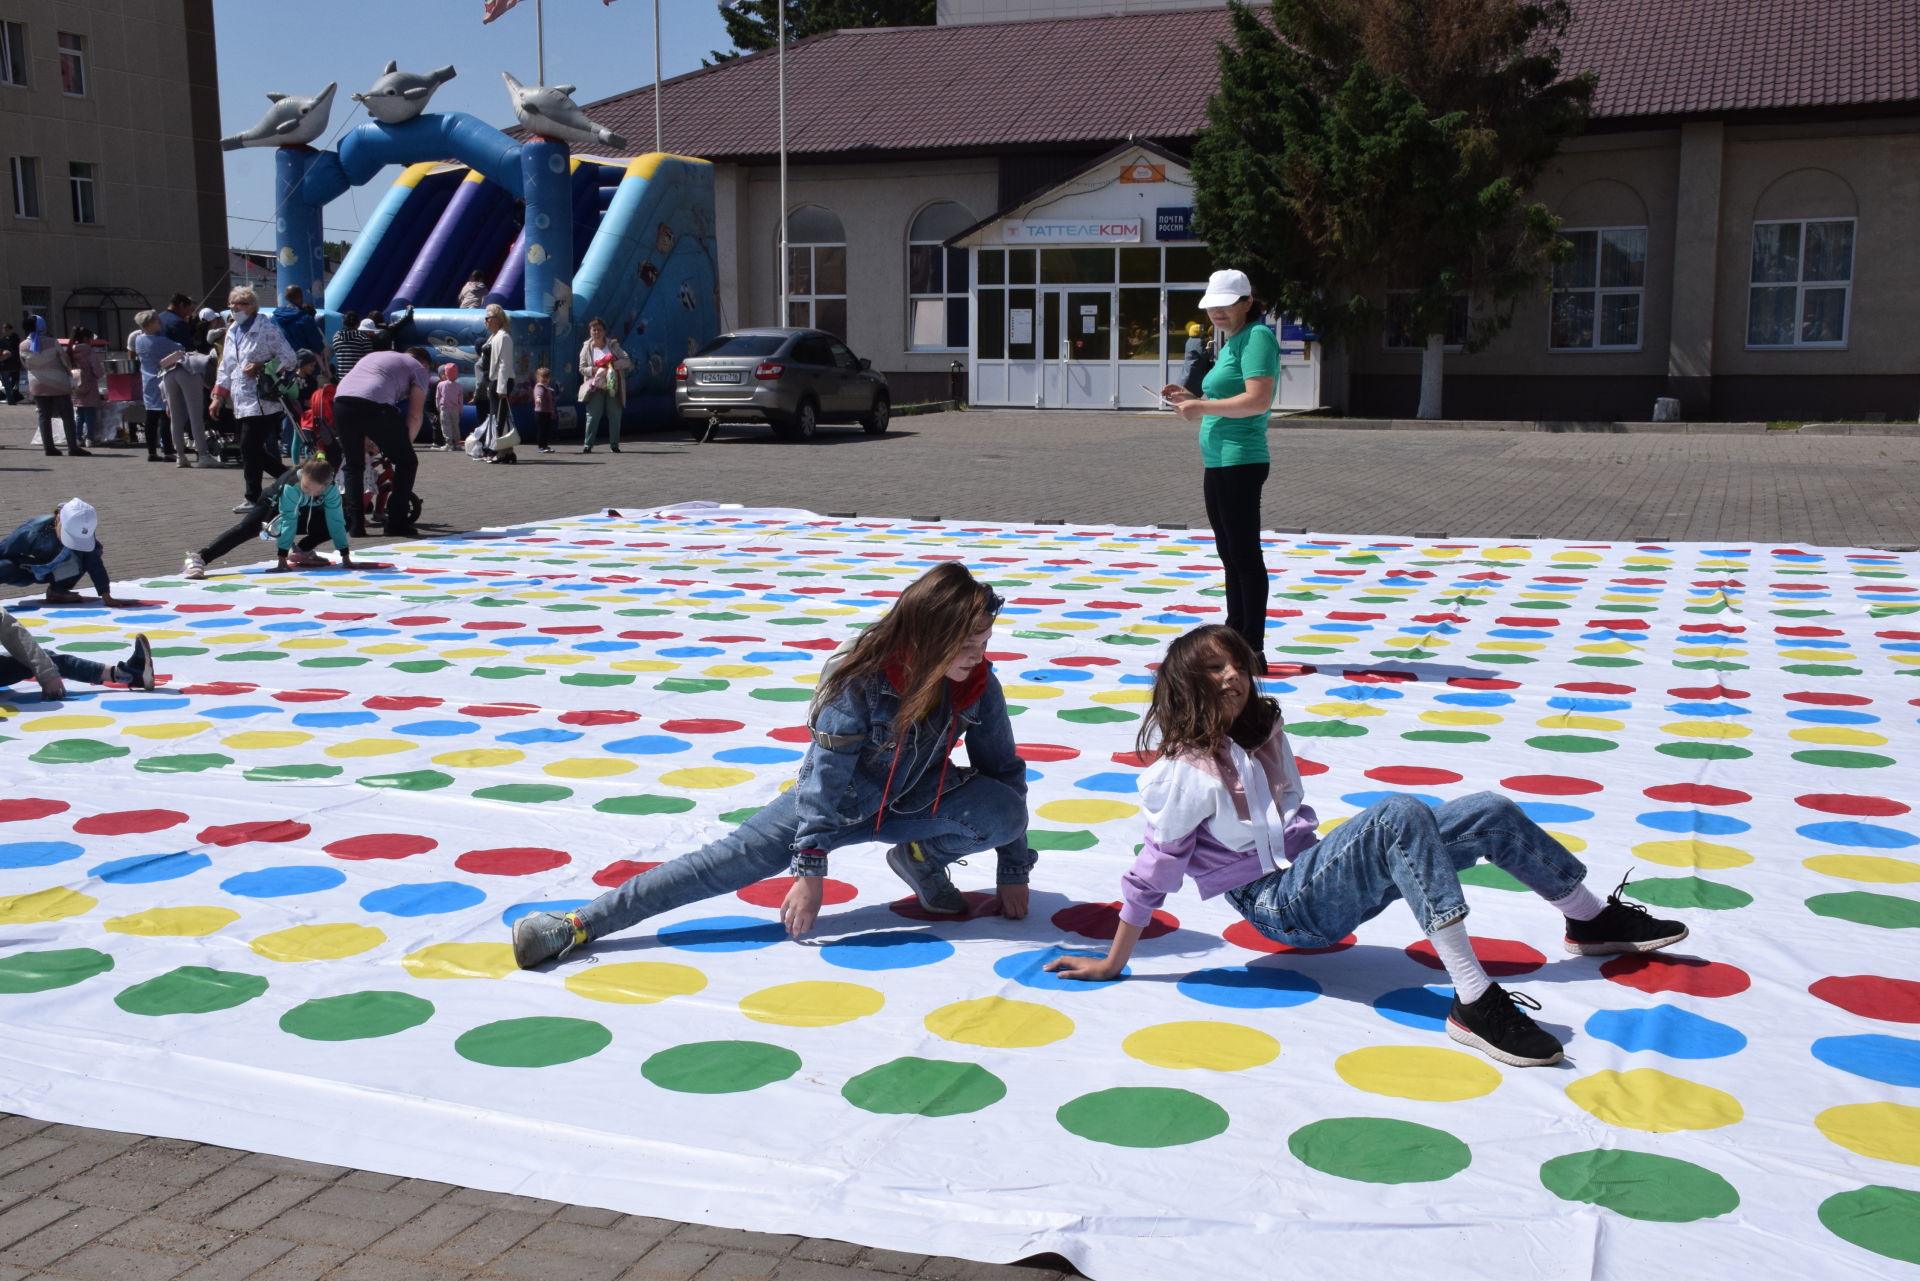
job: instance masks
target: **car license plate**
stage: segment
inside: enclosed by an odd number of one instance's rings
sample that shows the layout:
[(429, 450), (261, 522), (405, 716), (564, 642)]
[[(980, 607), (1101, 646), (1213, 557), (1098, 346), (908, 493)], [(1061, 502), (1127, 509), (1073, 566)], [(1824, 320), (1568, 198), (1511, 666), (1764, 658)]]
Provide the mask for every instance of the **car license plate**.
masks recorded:
[(699, 376), (699, 381), (704, 384), (739, 384), (742, 380), (742, 373), (736, 372), (724, 372), (704, 373)]

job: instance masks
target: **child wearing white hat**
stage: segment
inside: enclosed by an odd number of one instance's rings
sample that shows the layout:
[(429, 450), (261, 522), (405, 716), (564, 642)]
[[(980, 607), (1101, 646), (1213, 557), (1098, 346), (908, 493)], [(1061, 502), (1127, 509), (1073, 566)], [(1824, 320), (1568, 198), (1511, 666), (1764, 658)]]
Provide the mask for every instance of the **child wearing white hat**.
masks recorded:
[(98, 519), (94, 506), (77, 497), (68, 500), (56, 512), (26, 521), (0, 541), (0, 586), (45, 586), (45, 602), (52, 605), (80, 603), (84, 598), (71, 589), (83, 574), (90, 579), (103, 605), (124, 606), (132, 603), (112, 596), (103, 558), (103, 547), (96, 535)]

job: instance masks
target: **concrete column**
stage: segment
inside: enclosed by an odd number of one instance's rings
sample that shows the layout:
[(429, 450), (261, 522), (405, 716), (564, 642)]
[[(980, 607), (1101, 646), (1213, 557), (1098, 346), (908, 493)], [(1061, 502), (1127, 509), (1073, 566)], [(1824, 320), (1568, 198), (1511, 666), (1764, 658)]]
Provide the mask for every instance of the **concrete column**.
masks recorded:
[[(280, 296), (290, 284), (300, 286), (309, 300), (317, 305), (322, 296), (325, 269), (321, 206), (307, 201), (301, 192), (309, 167), (321, 154), (308, 146), (276, 148), (276, 236), (278, 243), (277, 283)], [(279, 298), (261, 300), (263, 309), (270, 311), (279, 303)]]
[(1682, 126), (1678, 165), (1670, 321), (1669, 394), (1679, 399), (1689, 418), (1712, 412), (1721, 193), (1724, 158), (1724, 125), (1718, 121), (1689, 122)]
[(723, 328), (737, 328), (749, 324), (742, 281), (749, 264), (747, 253), (751, 213), (747, 170), (742, 166), (718, 161), (714, 166), (715, 234), (717, 249), (717, 275), (716, 286), (719, 321)]

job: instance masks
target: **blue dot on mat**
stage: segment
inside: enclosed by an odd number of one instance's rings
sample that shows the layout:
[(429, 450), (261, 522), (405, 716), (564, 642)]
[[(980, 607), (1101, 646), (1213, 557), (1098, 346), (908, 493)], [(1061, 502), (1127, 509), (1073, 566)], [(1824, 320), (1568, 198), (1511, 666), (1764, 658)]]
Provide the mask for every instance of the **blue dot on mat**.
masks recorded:
[(290, 620), (260, 625), (260, 630), (271, 632), (297, 632), (324, 629), (325, 623), (309, 620)]
[(1371, 1002), (1375, 1011), (1391, 1022), (1413, 1028), (1437, 1032), (1444, 1028), (1451, 1006), (1453, 995), (1451, 986), (1435, 985), (1403, 988), (1388, 992)]
[(1648, 1009), (1600, 1010), (1591, 1016), (1584, 1027), (1588, 1035), (1630, 1051), (1649, 1051), (1679, 1059), (1704, 1059), (1724, 1057), (1738, 1052), (1747, 1046), (1747, 1038), (1735, 1028), (1670, 1005), (1659, 1005)]
[(1812, 1043), (1811, 1054), (1821, 1062), (1845, 1072), (1872, 1080), (1903, 1087), (1920, 1087), (1920, 1041), (1877, 1034), (1824, 1037)]
[(395, 727), (397, 733), (431, 737), (448, 737), (476, 733), (481, 726), (474, 722), (455, 720), (428, 720), (399, 725)]
[(454, 631), (452, 632), (435, 632), (417, 633), (414, 638), (418, 640), (444, 641), (453, 642), (472, 640), (478, 634), (471, 631)]
[(98, 705), (101, 710), (124, 714), (129, 713), (144, 713), (176, 710), (188, 706), (192, 700), (182, 697), (121, 697), (101, 699)]
[(13, 869), (48, 866), (72, 860), (85, 854), (84, 847), (70, 842), (58, 841), (27, 841), (0, 845), (0, 869)]
[(371, 892), (360, 899), (359, 905), (363, 910), (403, 917), (418, 917), (459, 911), (485, 901), (485, 891), (463, 882), (442, 881), (437, 882), (395, 885)]
[(661, 735), (642, 735), (602, 743), (602, 750), (615, 753), (645, 755), (678, 753), (690, 750), (692, 744), (684, 739)]
[(668, 658), (687, 658), (716, 656), (724, 653), (722, 648), (709, 646), (679, 646), (658, 650), (660, 656)]
[(1720, 702), (1682, 702), (1666, 705), (1665, 710), (1675, 715), (1711, 717), (1738, 717), (1752, 714), (1750, 710), (1732, 703)]
[(955, 950), (951, 943), (929, 932), (916, 930), (893, 930), (868, 933), (835, 940), (820, 947), (821, 959), (841, 968), (868, 971), (903, 969), (932, 964), (952, 956)]
[(571, 648), (576, 651), (590, 653), (604, 653), (625, 651), (639, 648), (639, 643), (634, 641), (612, 640), (600, 640), (573, 644)]
[(1363, 810), (1384, 799), (1399, 796), (1408, 796), (1431, 807), (1437, 807), (1443, 803), (1442, 798), (1428, 794), (1384, 790), (1349, 793), (1341, 798), (1344, 802), (1357, 808)]
[(495, 741), (516, 744), (559, 743), (570, 742), (584, 737), (582, 733), (548, 728), (535, 728), (504, 733), (495, 736)]
[(1594, 817), (1594, 811), (1578, 806), (1548, 802), (1521, 801), (1516, 803), (1517, 807), (1536, 823), (1556, 823), (1585, 821)]
[(1548, 700), (1548, 705), (1554, 708), (1574, 712), (1585, 712), (1596, 713), (1629, 709), (1633, 705), (1629, 700), (1574, 697), (1555, 697)]
[[(1086, 991), (1109, 987), (1110, 983), (1093, 982), (1068, 978), (1045, 970), (1044, 966), (1058, 957), (1071, 956), (1099, 959), (1107, 955), (1104, 951), (1051, 946), (1044, 948), (1010, 954), (997, 960), (993, 968), (997, 975), (1026, 987), (1048, 991)], [(1130, 976), (1131, 968), (1123, 968), (1122, 977)]]
[(1748, 822), (1726, 815), (1683, 810), (1648, 812), (1637, 816), (1636, 821), (1645, 826), (1660, 831), (1679, 833), (1697, 833), (1711, 835), (1729, 835), (1749, 831), (1751, 826)]
[(758, 745), (724, 750), (715, 754), (715, 759), (723, 762), (745, 764), (768, 764), (794, 761), (802, 758), (805, 753), (792, 749)]
[(101, 864), (89, 869), (87, 874), (113, 884), (143, 884), (170, 880), (186, 876), (211, 865), (211, 859), (205, 855), (181, 851), (128, 857)]
[(1091, 680), (1092, 674), (1082, 670), (1066, 668), (1042, 668), (1026, 671), (1020, 674), (1022, 680), (1040, 683), (1073, 683)]
[(1180, 980), (1177, 987), (1180, 994), (1207, 1004), (1231, 1008), (1252, 1009), (1281, 1008), (1305, 1004), (1318, 997), (1322, 990), (1319, 984), (1305, 973), (1274, 966), (1256, 964), (1213, 968), (1192, 972)]
[(290, 865), (261, 869), (232, 876), (221, 882), (220, 888), (227, 893), (245, 897), (262, 898), (280, 897), (318, 892), (334, 888), (346, 881), (345, 873), (335, 867)]
[(785, 932), (779, 922), (746, 916), (717, 916), (675, 923), (661, 928), (657, 936), (661, 943), (680, 949), (701, 952), (730, 952), (752, 950), (771, 946), (785, 939)]
[(284, 715), (285, 709), (279, 707), (263, 705), (233, 705), (229, 706), (204, 709), (200, 714), (208, 718), (224, 720), (245, 719), (262, 715)]
[(1405, 697), (1401, 691), (1378, 685), (1342, 685), (1327, 691), (1329, 696), (1349, 701), (1372, 702), (1397, 700)]
[(291, 723), (304, 728), (332, 728), (371, 723), (379, 719), (377, 713), (366, 711), (340, 711), (336, 712), (308, 712), (295, 715)]
[(1436, 696), (1436, 701), (1456, 706), (1475, 707), (1493, 707), (1509, 705), (1515, 701), (1511, 695), (1494, 691), (1443, 694)]
[(562, 900), (517, 903), (503, 911), (501, 919), (504, 924), (510, 927), (523, 917), (538, 912), (562, 913), (575, 910), (588, 904), (592, 900), (584, 899)]
[(1076, 781), (1074, 786), (1082, 790), (1101, 792), (1132, 794), (1138, 790), (1138, 775), (1132, 773), (1104, 772), (1090, 775)]
[(1796, 829), (1798, 834), (1809, 839), (1842, 846), (1883, 849), (1901, 849), (1920, 844), (1920, 838), (1899, 829), (1851, 821), (1836, 821), (1805, 825)]

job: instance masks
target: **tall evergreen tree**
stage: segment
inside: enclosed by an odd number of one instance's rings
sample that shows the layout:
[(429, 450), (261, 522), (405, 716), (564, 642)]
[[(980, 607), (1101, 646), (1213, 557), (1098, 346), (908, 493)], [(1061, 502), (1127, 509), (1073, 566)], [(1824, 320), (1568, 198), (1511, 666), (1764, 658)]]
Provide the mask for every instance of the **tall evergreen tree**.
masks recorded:
[[(1569, 0), (1273, 0), (1266, 19), (1239, 0), (1230, 0), (1232, 39), (1220, 48), (1222, 76), (1194, 155), (1195, 222), (1219, 260), (1243, 267), (1274, 305), (1304, 320), (1330, 342), (1348, 345), (1375, 337), (1389, 323), (1424, 342), (1419, 416), (1438, 418), (1444, 347), (1451, 337), (1476, 351), (1510, 325), (1517, 298), (1541, 283), (1566, 248), (1546, 207), (1527, 198), (1537, 174), (1586, 122), (1595, 76), (1562, 76), (1558, 45), (1571, 19)], [(1471, 300), (1471, 323), (1459, 334), (1457, 307), (1462, 293)]]
[[(936, 20), (936, 0), (785, 0), (787, 37), (791, 41), (838, 29), (933, 25)], [(737, 7), (722, 8), (722, 15), (734, 47), (731, 51), (712, 51), (706, 61), (709, 66), (747, 53), (773, 48), (777, 39), (777, 0), (746, 0)]]

